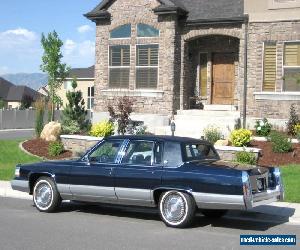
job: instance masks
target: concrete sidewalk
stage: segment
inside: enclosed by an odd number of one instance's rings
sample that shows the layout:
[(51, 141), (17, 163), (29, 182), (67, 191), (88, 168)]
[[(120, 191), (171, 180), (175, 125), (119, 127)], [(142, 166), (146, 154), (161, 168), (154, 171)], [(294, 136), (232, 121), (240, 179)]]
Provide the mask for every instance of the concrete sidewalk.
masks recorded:
[[(273, 223), (278, 224), (289, 223), (293, 224), (300, 225), (300, 204), (295, 203), (279, 202), (275, 202), (268, 205), (259, 206), (250, 211), (229, 211), (226, 217), (231, 219), (249, 221), (254, 221), (262, 223)], [(26, 193), (13, 190), (10, 185), (10, 182), (4, 181), (0, 181), (0, 197), (6, 197), (24, 199), (32, 199), (32, 196)]]

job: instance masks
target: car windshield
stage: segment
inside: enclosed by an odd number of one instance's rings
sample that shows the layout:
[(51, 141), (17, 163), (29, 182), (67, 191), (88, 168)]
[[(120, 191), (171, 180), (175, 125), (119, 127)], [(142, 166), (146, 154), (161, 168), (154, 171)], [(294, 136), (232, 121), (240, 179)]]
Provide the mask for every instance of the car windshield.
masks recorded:
[(219, 157), (217, 153), (213, 147), (211, 145), (207, 144), (199, 143), (200, 144), (194, 143), (188, 143), (190, 144), (185, 144), (185, 149), (187, 161), (201, 160), (214, 159), (219, 159)]

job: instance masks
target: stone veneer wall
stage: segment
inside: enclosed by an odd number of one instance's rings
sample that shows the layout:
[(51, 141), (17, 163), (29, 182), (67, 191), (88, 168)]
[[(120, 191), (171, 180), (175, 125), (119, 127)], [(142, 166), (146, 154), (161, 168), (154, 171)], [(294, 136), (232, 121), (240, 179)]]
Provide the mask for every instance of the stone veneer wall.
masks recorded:
[[(169, 115), (175, 110), (174, 103), (176, 103), (174, 95), (175, 68), (174, 63), (175, 45), (178, 40), (176, 31), (177, 23), (176, 17), (168, 15), (162, 18), (153, 13), (153, 9), (159, 5), (158, 1), (154, 0), (118, 0), (111, 5), (108, 10), (111, 14), (111, 22), (105, 21), (100, 21), (97, 23), (96, 38), (96, 54), (95, 77), (95, 112), (100, 112), (107, 111), (107, 104), (111, 102), (115, 102), (115, 98), (122, 95), (131, 96), (135, 100), (134, 105), (134, 111), (138, 113), (156, 113)], [(135, 88), (136, 44), (150, 44), (153, 43), (159, 43), (159, 79), (157, 89), (148, 94)], [(109, 45), (120, 45), (118, 44), (131, 45), (131, 55), (130, 82), (129, 90), (109, 90), (108, 82), (109, 72), (108, 68), (109, 64)], [(137, 38), (136, 24), (143, 23), (151, 25), (160, 30), (160, 38)], [(111, 30), (119, 26), (128, 23), (132, 24), (132, 37), (129, 39), (109, 39), (109, 34)]]
[(271, 99), (267, 97), (263, 97), (259, 98), (259, 94), (254, 94), (262, 91), (263, 75), (263, 68), (264, 42), (271, 41), (277, 41), (277, 71), (276, 92), (280, 94), (283, 81), (283, 72), (282, 67), (283, 63), (284, 41), (291, 41), (300, 40), (300, 22), (295, 22), (287, 21), (289, 22), (255, 23), (250, 23), (249, 26), (248, 61), (248, 88), (247, 111), (248, 120), (265, 117), (273, 119), (288, 119), (290, 105), (294, 103), (300, 113), (300, 96), (295, 95), (292, 97), (285, 95), (277, 95)]

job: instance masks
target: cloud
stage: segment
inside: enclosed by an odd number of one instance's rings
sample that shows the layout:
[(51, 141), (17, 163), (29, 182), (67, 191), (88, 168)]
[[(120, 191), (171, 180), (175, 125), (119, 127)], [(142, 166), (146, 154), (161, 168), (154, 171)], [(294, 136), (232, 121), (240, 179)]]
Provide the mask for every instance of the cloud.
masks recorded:
[(64, 42), (63, 53), (65, 62), (72, 67), (86, 67), (90, 65), (94, 64), (95, 52), (95, 42), (91, 41), (92, 40), (87, 40), (80, 42), (75, 42), (74, 40), (68, 39)]
[(94, 29), (89, 25), (81, 25), (83, 26), (79, 26), (77, 29), (78, 32), (82, 34), (85, 33), (92, 31)]
[[(40, 43), (39, 35), (35, 32), (24, 28), (17, 28), (0, 32), (0, 65), (2, 65), (1, 71), (6, 73), (27, 72), (35, 72), (39, 71), (39, 66), (41, 62), (41, 57), (42, 51)], [(5, 68), (2, 67), (5, 65)]]
[(8, 73), (9, 72), (9, 68), (6, 66), (0, 66), (0, 75), (3, 75)]

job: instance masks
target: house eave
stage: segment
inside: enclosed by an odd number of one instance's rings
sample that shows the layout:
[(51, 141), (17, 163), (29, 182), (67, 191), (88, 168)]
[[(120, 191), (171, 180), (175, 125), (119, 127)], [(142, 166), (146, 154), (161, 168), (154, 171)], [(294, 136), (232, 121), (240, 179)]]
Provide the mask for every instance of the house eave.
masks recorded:
[(110, 20), (111, 16), (111, 14), (107, 11), (100, 11), (98, 12), (91, 12), (84, 14), (85, 17), (90, 20), (94, 22), (105, 20)]
[(247, 22), (247, 18), (246, 16), (242, 16), (242, 17), (221, 18), (205, 19), (187, 20), (186, 25), (189, 26), (206, 25), (223, 24), (240, 24), (245, 23), (246, 20)]

